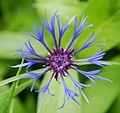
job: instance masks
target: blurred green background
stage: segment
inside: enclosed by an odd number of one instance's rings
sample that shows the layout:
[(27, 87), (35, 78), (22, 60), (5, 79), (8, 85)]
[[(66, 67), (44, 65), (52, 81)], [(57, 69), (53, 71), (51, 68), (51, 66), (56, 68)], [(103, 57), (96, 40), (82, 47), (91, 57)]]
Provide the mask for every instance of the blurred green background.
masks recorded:
[[(98, 34), (96, 41), (99, 42), (105, 42), (107, 45), (101, 46), (93, 47), (77, 55), (76, 58), (85, 58), (90, 56), (94, 54), (98, 50), (102, 47), (105, 48), (105, 51), (107, 54), (104, 59), (105, 60), (115, 62), (112, 66), (106, 67), (100, 75), (101, 76), (111, 79), (114, 82), (111, 84), (104, 81), (96, 81), (97, 85), (98, 86), (87, 89), (84, 89), (85, 92), (90, 101), (89, 106), (80, 96), (80, 102), (83, 107), (80, 107), (74, 103), (68, 103), (63, 110), (58, 110), (57, 107), (62, 103), (57, 100), (59, 97), (52, 98), (47, 95), (40, 113), (100, 113), (120, 113), (120, 64), (119, 66), (120, 58), (120, 0), (18, 0), (20, 1), (14, 0), (0, 0), (0, 81), (7, 79), (16, 75), (17, 69), (13, 69), (8, 65), (13, 65), (17, 64), (21, 62), (21, 58), (15, 56), (17, 49), (21, 48), (24, 44), (24, 42), (28, 40), (28, 36), (23, 33), (26, 32), (31, 32), (35, 25), (37, 24), (41, 25), (39, 21), (41, 19), (45, 19), (46, 13), (50, 19), (53, 16), (54, 12), (58, 10), (61, 18), (61, 22), (66, 23), (71, 18), (77, 14), (80, 23), (83, 14), (88, 16), (88, 20), (87, 18), (88, 23), (92, 23), (94, 26), (86, 30), (77, 40), (74, 45), (74, 47), (76, 50), (80, 48), (92, 31), (96, 31)], [(29, 92), (30, 87), (32, 82), (31, 80), (21, 80), (18, 86), (15, 90), (15, 94), (16, 98), (8, 99), (9, 95), (11, 83), (10, 84), (2, 85), (0, 87), (0, 113), (7, 113), (8, 110), (11, 113), (36, 113), (37, 106), (38, 96), (35, 92)], [(66, 41), (70, 40), (73, 32), (73, 23), (72, 25), (65, 35), (62, 44), (63, 47), (66, 47), (67, 45)], [(49, 34), (46, 31), (45, 37), (46, 42), (52, 50), (53, 47), (53, 43)], [(33, 45), (35, 46), (38, 51), (40, 50), (41, 55), (46, 55), (46, 51), (45, 53), (42, 46), (33, 41)], [(91, 69), (95, 68), (89, 65), (81, 68), (85, 69)], [(84, 82), (89, 83), (90, 81), (85, 80), (83, 77), (79, 79)], [(61, 90), (55, 90), (56, 96), (60, 92), (64, 91), (60, 89)], [(41, 83), (41, 80), (35, 86), (37, 89)], [(77, 73), (70, 72), (75, 75), (78, 76)], [(39, 69), (37, 66), (33, 69)], [(9, 105), (11, 101), (14, 103)], [(23, 69), (23, 73), (26, 71)], [(53, 83), (53, 85), (57, 83)]]

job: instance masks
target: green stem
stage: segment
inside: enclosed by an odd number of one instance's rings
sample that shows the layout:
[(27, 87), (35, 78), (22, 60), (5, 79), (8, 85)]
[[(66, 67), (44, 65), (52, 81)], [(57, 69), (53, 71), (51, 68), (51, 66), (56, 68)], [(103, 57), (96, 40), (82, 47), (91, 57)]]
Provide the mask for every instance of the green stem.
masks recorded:
[[(8, 113), (13, 113), (12, 105), (13, 106), (14, 106), (14, 102), (12, 101), (14, 97), (15, 89), (17, 86), (19, 82), (19, 80), (14, 82), (13, 82), (11, 87), (10, 90), (11, 90), (9, 96), (9, 102), (10, 104), (8, 106)], [(17, 72), (16, 76), (17, 76), (21, 73), (22, 67), (20, 67)], [(24, 60), (25, 59), (22, 59), (21, 64), (23, 64)], [(12, 110), (12, 111), (11, 112), (11, 110)]]
[(11, 102), (11, 104), (10, 108), (9, 113), (13, 113), (14, 107), (15, 103), (14, 105), (15, 101), (15, 98), (13, 98)]
[[(15, 76), (13, 77), (12, 77), (2, 81), (0, 81), (0, 86), (6, 85), (7, 84), (18, 80), (22, 78), (19, 78), (21, 77)], [(20, 74), (19, 76), (21, 76)]]
[[(13, 77), (0, 81), (0, 86), (2, 86), (12, 82), (17, 81), (20, 79), (22, 79), (20, 76), (26, 76), (27, 73), (23, 73), (25, 74), (19, 74), (19, 76), (13, 76)], [(32, 72), (39, 72), (43, 70), (41, 69), (37, 69), (39, 70), (31, 71)]]

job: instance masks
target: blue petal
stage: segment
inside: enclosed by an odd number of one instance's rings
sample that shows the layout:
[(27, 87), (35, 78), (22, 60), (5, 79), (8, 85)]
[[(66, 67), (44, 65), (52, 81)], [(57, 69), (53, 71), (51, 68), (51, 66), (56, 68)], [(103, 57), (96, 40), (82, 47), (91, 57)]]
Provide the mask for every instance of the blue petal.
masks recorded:
[(99, 65), (97, 66), (102, 66), (103, 67), (105, 65), (112, 65), (109, 63), (104, 61), (100, 61), (104, 56), (106, 53), (102, 53), (103, 51), (103, 49), (102, 49), (99, 51), (91, 57), (89, 58), (83, 59), (73, 60), (73, 62), (88, 62), (92, 64)]
[(20, 56), (25, 57), (31, 56), (29, 55), (40, 57), (38, 58), (44, 59), (46, 58), (42, 56), (37, 54), (32, 46), (30, 42), (30, 40), (28, 40), (28, 43), (25, 43), (25, 50), (19, 49), (21, 50), (17, 50), (17, 52), (21, 52), (21, 54), (17, 54)]
[(95, 40), (95, 38), (93, 38), (93, 36), (95, 33), (96, 32), (93, 32), (85, 43), (80, 49), (73, 54), (73, 55), (77, 54), (81, 51), (92, 46), (94, 45), (92, 44)]
[(57, 44), (55, 32), (55, 17), (57, 12), (56, 11), (53, 17), (52, 18), (50, 23), (47, 16), (46, 20), (47, 22), (47, 23), (42, 20), (39, 21), (48, 29), (48, 30), (51, 34), (53, 39), (54, 39), (54, 42), (57, 49)]
[(49, 89), (48, 87), (48, 91), (47, 89), (49, 95), (52, 96), (56, 95), (54, 94), (52, 94)]
[(88, 75), (92, 78), (94, 78), (100, 80), (105, 80), (109, 82), (113, 82), (111, 80), (103, 77), (94, 75), (95, 76), (91, 75)]
[(40, 104), (38, 109), (38, 113), (39, 112), (42, 105), (43, 100), (44, 98), (44, 94), (45, 96), (46, 91), (48, 91), (48, 94), (52, 96), (54, 95), (50, 93), (49, 90), (49, 86), (52, 79), (54, 75), (54, 74), (53, 72), (47, 84), (38, 90), (35, 90), (35, 92), (42, 92), (42, 94), (43, 92), (42, 97), (40, 101)]
[[(76, 15), (74, 25), (74, 31), (78, 30), (77, 29), (78, 25), (78, 17)], [(74, 32), (74, 33), (75, 33), (76, 32)]]
[(69, 49), (72, 45), (76, 39), (84, 30), (85, 29), (92, 26), (91, 24), (89, 25), (88, 26), (86, 22), (85, 22), (87, 18), (87, 16), (85, 17), (83, 17), (81, 23), (79, 27), (78, 24), (78, 19), (79, 18), (75, 17), (74, 29), (74, 33), (73, 37), (66, 50), (66, 51), (69, 50)]
[(82, 90), (81, 91), (82, 95), (88, 104), (90, 103), (88, 99)]
[(66, 100), (66, 95), (64, 98), (63, 104), (57, 109), (62, 109), (64, 107)]
[(110, 82), (112, 81), (110, 80), (109, 79), (97, 76), (95, 75), (101, 72), (101, 70), (96, 70), (87, 72), (85, 71), (79, 70), (81, 69), (73, 68), (72, 66), (72, 69), (84, 75), (91, 80), (94, 86), (96, 86), (95, 81), (91, 78), (93, 78), (101, 80), (106, 80)]
[(89, 101), (82, 90), (82, 89), (84, 86), (87, 87), (91, 87), (91, 85), (88, 85), (82, 84), (78, 82), (70, 75), (68, 71), (65, 73), (67, 73), (71, 80), (72, 80), (74, 84), (79, 90), (81, 92), (87, 103), (89, 103)]
[(58, 46), (59, 49), (61, 42), (61, 40), (65, 32), (71, 24), (73, 20), (73, 17), (65, 26), (63, 23), (61, 28), (60, 26), (60, 22), (59, 13), (57, 16), (56, 14), (58, 26), (59, 31), (59, 35)]
[(22, 78), (30, 78), (34, 79), (33, 83), (30, 90), (32, 92), (34, 88), (34, 86), (39, 78), (45, 74), (45, 73), (49, 71), (49, 68), (43, 71), (44, 72), (36, 73), (30, 72), (28, 73), (29, 75), (19, 77)]
[(51, 51), (48, 47), (44, 41), (44, 27), (42, 27), (42, 28), (39, 32), (38, 26), (35, 26), (36, 30), (36, 32), (33, 32), (36, 34), (32, 35), (31, 33), (31, 37), (32, 37), (39, 41), (46, 49), (50, 54), (51, 52)]
[(50, 31), (50, 28), (48, 24), (42, 20), (39, 21)]
[[(68, 88), (64, 80), (64, 78), (62, 78), (62, 82), (64, 87), (65, 97), (66, 98), (69, 100), (70, 98), (75, 101), (78, 105), (80, 105), (76, 99), (74, 98), (80, 96), (75, 92), (69, 89)], [(64, 102), (63, 105), (61, 106), (64, 106)], [(65, 102), (65, 99), (64, 100)]]
[(38, 63), (41, 63), (45, 61), (41, 60), (36, 60), (30, 59), (26, 59), (24, 60), (28, 61), (29, 64), (28, 64), (26, 68), (26, 72), (28, 72), (28, 69), (32, 66)]
[(35, 83), (36, 85), (37, 80), (36, 78), (33, 82), (32, 86), (31, 87), (30, 92), (32, 92), (34, 88)]
[(36, 78), (36, 73), (33, 73), (29, 72), (28, 75), (22, 76), (19, 77), (22, 78), (32, 78), (32, 79)]
[(10, 66), (13, 68), (23, 67), (26, 66), (30, 65), (30, 62), (26, 62), (28, 63), (19, 64), (14, 66)]
[(44, 99), (45, 93), (43, 93), (41, 98), (40, 101), (39, 107), (37, 111), (37, 113), (39, 113), (42, 106), (43, 101)]
[(50, 68), (46, 69), (43, 71), (39, 73), (29, 72), (28, 71), (28, 75), (24, 76), (19, 76), (22, 78), (30, 78), (35, 79), (33, 78), (38, 79), (39, 79), (39, 78), (50, 70)]
[(37, 92), (44, 92), (45, 93), (47, 91), (51, 81), (54, 75), (54, 74), (53, 72), (47, 84), (38, 90), (34, 91)]

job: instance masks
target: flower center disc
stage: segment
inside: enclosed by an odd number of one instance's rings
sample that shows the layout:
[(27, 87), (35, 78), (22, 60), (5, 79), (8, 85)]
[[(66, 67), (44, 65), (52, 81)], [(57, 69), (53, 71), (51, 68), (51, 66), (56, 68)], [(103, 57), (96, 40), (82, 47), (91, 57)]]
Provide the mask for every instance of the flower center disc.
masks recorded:
[(67, 69), (68, 69), (71, 64), (72, 64), (71, 60), (72, 56), (72, 52), (74, 51), (69, 50), (71, 51), (65, 51), (63, 50), (65, 49), (62, 48), (58, 49), (54, 50), (54, 51), (51, 55), (50, 57), (49, 55), (49, 60), (48, 65), (50, 65), (52, 69), (56, 72), (62, 72)]

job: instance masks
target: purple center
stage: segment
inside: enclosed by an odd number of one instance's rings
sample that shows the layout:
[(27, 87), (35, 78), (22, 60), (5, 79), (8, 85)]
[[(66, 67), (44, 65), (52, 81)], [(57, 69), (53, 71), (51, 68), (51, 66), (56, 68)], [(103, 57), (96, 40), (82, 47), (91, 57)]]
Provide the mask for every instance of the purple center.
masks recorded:
[(63, 48), (59, 48), (59, 49), (54, 50), (50, 56), (48, 57), (49, 59), (47, 65), (51, 67), (52, 70), (56, 73), (64, 73), (65, 70), (69, 68), (72, 64), (72, 61), (71, 61), (73, 50), (64, 51), (64, 49)]

